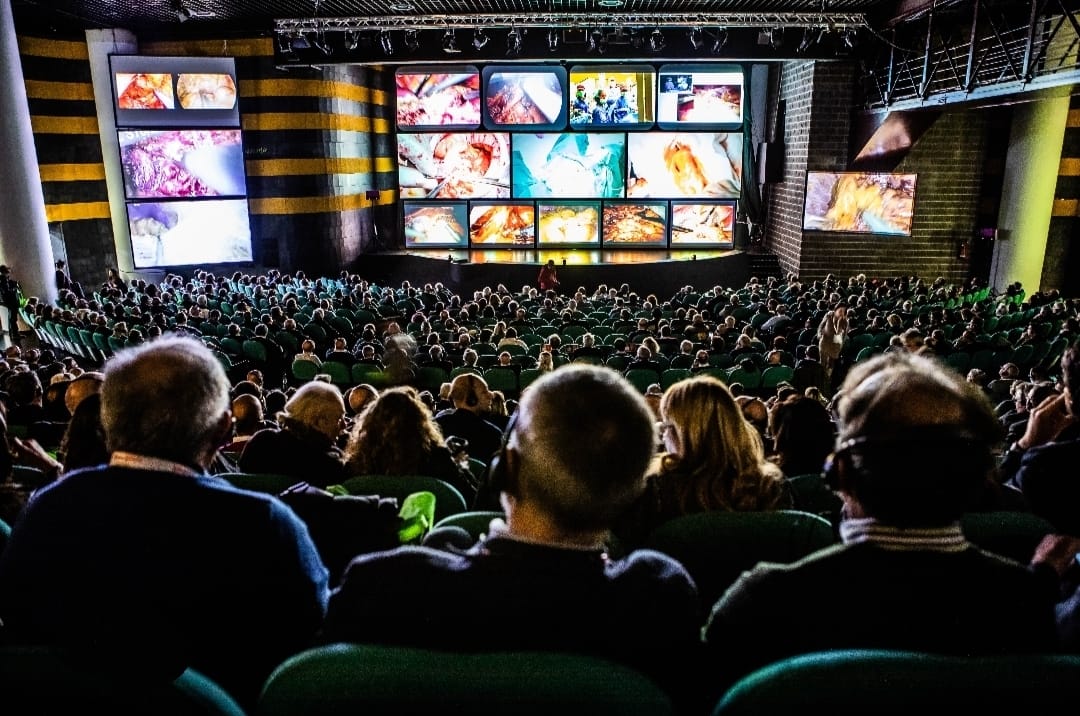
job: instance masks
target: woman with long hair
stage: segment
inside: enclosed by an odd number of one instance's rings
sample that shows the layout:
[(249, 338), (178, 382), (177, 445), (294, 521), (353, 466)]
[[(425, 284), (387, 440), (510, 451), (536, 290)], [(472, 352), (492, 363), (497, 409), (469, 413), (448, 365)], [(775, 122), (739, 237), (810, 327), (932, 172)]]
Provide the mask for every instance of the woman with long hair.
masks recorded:
[(459, 490), (469, 503), (476, 494), (469, 472), (454, 461), (439, 426), (420, 400), (416, 390), (410, 387), (399, 387), (383, 390), (356, 420), (345, 454), (346, 470), (350, 475), (421, 475), (437, 478), (449, 483)]
[(672, 385), (665, 393), (660, 404), (663, 452), (658, 458), (656, 470), (648, 477), (646, 491), (626, 516), (625, 527), (616, 529), (616, 535), (630, 545), (637, 543), (659, 524), (679, 516), (706, 511), (765, 511), (785, 507), (787, 499), (780, 469), (765, 460), (763, 444), (759, 434), (745, 419), (733, 396), (723, 382), (711, 376), (699, 375)]

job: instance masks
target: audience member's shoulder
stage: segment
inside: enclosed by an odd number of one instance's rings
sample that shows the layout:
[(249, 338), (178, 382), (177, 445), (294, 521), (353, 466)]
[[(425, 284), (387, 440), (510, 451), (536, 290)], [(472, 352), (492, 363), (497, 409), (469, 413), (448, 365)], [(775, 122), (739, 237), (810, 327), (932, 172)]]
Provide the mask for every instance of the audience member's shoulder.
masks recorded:
[(696, 588), (692, 578), (682, 564), (669, 556), (660, 552), (648, 549), (637, 549), (622, 558), (609, 561), (607, 566), (608, 576), (615, 580), (639, 581), (651, 581), (682, 585), (695, 592)]
[(394, 549), (359, 555), (352, 560), (346, 569), (344, 579), (348, 582), (359, 580), (363, 583), (377, 575), (403, 576), (414, 572), (455, 571), (467, 564), (464, 555), (455, 552), (417, 546), (401, 546)]

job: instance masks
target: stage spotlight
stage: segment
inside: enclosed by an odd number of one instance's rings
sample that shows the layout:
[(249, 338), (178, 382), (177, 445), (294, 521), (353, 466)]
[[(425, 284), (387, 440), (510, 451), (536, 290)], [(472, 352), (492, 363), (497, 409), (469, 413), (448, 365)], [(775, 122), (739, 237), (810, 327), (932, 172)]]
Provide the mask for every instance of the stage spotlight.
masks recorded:
[(704, 45), (704, 37), (701, 28), (692, 28), (688, 34), (689, 42), (693, 50), (697, 51)]
[(456, 54), (461, 52), (461, 51), (457, 44), (455, 30), (451, 28), (447, 28), (442, 39), (442, 49), (445, 54)]
[(306, 37), (302, 32), (294, 36), (291, 42), (291, 46), (293, 50), (303, 50), (310, 49), (311, 45)]
[(796, 51), (799, 53), (803, 53), (807, 51), (813, 42), (811, 31), (809, 28), (805, 28), (801, 40)]
[(664, 49), (666, 45), (666, 39), (660, 29), (656, 28), (652, 32), (649, 38), (649, 46), (651, 51), (658, 52)]
[(358, 47), (360, 39), (360, 34), (358, 30), (352, 29), (347, 29), (344, 34), (344, 45), (346, 49), (350, 51), (354, 50)]
[(847, 49), (853, 49), (857, 43), (857, 29), (850, 27), (847, 28), (842, 37), (843, 43)]
[(404, 32), (404, 43), (408, 52), (415, 52), (419, 49), (420, 45), (418, 37), (418, 31), (414, 29), (406, 29)]
[(714, 39), (713, 44), (711, 49), (713, 54), (719, 54), (727, 43), (728, 39), (728, 32), (726, 28), (717, 28), (713, 35)]
[(523, 40), (521, 30), (514, 27), (508, 32), (507, 39), (507, 56), (514, 57), (520, 56), (523, 50)]
[(553, 52), (557, 50), (560, 42), (560, 32), (555, 29), (549, 29), (547, 33), (547, 42), (549, 51)]
[(287, 35), (277, 35), (277, 47), (280, 54), (284, 55), (295, 56), (291, 40)]
[(638, 51), (644, 47), (644, 39), (640, 30), (636, 29), (631, 29), (629, 35), (629, 39), (631, 46)]
[(770, 31), (770, 46), (775, 50), (780, 48), (783, 43), (783, 36), (784, 32), (783, 28), (776, 28)]
[(384, 54), (388, 56), (393, 55), (394, 50), (391, 33), (386, 30), (380, 31), (380, 45)]
[(483, 28), (475, 29), (472, 43), (474, 48), (477, 50), (481, 50), (489, 43), (490, 39)]

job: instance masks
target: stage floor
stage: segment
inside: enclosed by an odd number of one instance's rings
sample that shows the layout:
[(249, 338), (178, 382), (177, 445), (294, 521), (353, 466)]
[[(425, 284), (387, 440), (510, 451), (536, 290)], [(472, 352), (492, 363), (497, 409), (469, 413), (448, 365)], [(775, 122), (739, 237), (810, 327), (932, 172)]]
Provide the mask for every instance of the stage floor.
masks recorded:
[(576, 266), (636, 264), (645, 264), (669, 261), (692, 261), (719, 258), (741, 252), (734, 250), (596, 250), (583, 249), (539, 250), (533, 249), (521, 250), (509, 249), (461, 250), (410, 249), (400, 252), (405, 255), (433, 259), (452, 260), (458, 263), (485, 264), (543, 264), (552, 259), (557, 265)]

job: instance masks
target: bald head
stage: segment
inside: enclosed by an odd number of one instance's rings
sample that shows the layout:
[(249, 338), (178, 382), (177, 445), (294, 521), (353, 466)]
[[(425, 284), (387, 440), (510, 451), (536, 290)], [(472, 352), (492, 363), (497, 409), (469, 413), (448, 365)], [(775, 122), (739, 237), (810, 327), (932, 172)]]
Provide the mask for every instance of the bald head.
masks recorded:
[(360, 384), (350, 389), (347, 394), (347, 402), (349, 409), (353, 415), (358, 415), (372, 402), (378, 397), (378, 391), (372, 386), (368, 384)]
[(243, 394), (236, 397), (232, 402), (232, 409), (235, 434), (239, 436), (248, 436), (260, 429), (264, 416), (263, 407), (258, 398), (251, 394)]
[(567, 530), (605, 529), (644, 489), (644, 476), (655, 450), (656, 438), (653, 417), (642, 396), (620, 374), (605, 368), (575, 364), (544, 375), (524, 394), (509, 447), (515, 454), (516, 472), (507, 489), (517, 500), (534, 503), (550, 520)]

